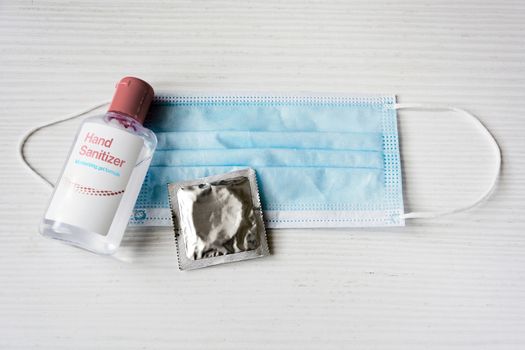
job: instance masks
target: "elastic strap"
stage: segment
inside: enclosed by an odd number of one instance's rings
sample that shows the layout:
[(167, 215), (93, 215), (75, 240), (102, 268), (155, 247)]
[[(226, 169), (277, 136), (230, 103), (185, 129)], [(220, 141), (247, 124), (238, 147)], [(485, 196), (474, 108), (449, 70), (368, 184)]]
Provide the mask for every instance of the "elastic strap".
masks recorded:
[(501, 167), (501, 151), (499, 146), (494, 137), (476, 116), (463, 109), (454, 107), (428, 105), (424, 104), (415, 104), (399, 103), (394, 105), (394, 109), (438, 110), (436, 111), (452, 111), (457, 113), (471, 121), (476, 127), (485, 137), (490, 144), (496, 155), (496, 161), (493, 173), (492, 180), (489, 185), (478, 198), (470, 203), (463, 206), (441, 211), (415, 212), (409, 212), (401, 215), (401, 218), (406, 219), (429, 218), (433, 218), (457, 213), (465, 211), (477, 206), (490, 197), (494, 190), (498, 181)]
[(54, 120), (36, 126), (27, 131), (21, 138), (18, 145), (18, 154), (19, 158), (24, 165), (28, 168), (33, 175), (46, 185), (52, 188), (54, 187), (53, 182), (48, 179), (36, 169), (27, 161), (24, 151), (25, 145), (31, 136), (39, 130), (79, 117), (109, 104), (109, 101), (105, 101), (78, 112), (64, 116)]

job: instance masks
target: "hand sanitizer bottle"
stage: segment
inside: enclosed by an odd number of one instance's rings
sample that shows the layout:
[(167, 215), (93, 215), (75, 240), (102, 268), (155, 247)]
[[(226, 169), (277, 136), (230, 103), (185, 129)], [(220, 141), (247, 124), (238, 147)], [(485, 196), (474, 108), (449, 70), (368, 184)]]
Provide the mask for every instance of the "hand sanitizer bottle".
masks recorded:
[(154, 133), (142, 126), (155, 92), (148, 83), (134, 77), (125, 77), (118, 83), (114, 97), (106, 115), (88, 118), (81, 125), (40, 226), (40, 231), (42, 235), (61, 240), (73, 245), (101, 254), (113, 254), (119, 246), (158, 141)]

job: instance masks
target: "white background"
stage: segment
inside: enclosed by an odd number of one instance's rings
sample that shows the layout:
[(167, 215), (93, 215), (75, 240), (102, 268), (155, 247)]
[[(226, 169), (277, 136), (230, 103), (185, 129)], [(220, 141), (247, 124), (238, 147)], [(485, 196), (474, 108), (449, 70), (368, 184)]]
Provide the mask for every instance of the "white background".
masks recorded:
[[(0, 168), (0, 348), (11, 349), (177, 349), (190, 348), (263, 349), (523, 349), (525, 345), (525, 160), (525, 9), (523, 1), (224, 1), (186, 1), (84, 1), (80, 3), (51, 1), (0, 1), (0, 87), (2, 164)], [(40, 237), (36, 229), (51, 192), (24, 170), (16, 156), (16, 142), (27, 128), (110, 98), (116, 81), (129, 74), (148, 80), (158, 90), (249, 90), (283, 92), (300, 91), (398, 94), (399, 101), (458, 105), (478, 115), (500, 142), (504, 164), (499, 185), (492, 199), (473, 211), (440, 219), (412, 221), (400, 228), (335, 230), (283, 230), (270, 232), (271, 257), (184, 273), (178, 271), (171, 231), (128, 232), (116, 258), (105, 258)], [(495, 155), (470, 123), (454, 113), (402, 112), (399, 119), (407, 210), (438, 209), (469, 203), (488, 185)], [(25, 152), (38, 169), (54, 180), (58, 176), (78, 123), (78, 119), (40, 132), (28, 144)]]

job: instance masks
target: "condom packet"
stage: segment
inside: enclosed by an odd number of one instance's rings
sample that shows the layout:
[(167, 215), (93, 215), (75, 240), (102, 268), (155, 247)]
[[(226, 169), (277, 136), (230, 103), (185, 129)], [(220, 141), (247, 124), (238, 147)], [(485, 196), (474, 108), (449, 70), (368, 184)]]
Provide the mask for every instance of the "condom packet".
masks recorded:
[(239, 261), (261, 257), (269, 255), (269, 251), (263, 219), (255, 171), (250, 168), (183, 182), (168, 184), (169, 199), (172, 215), (178, 258), (179, 270), (189, 270), (230, 262)]

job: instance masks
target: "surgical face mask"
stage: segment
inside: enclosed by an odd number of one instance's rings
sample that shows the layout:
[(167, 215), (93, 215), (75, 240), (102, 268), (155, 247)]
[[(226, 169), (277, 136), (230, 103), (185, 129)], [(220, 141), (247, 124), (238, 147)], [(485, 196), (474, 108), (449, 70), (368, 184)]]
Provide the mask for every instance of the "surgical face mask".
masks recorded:
[[(157, 97), (150, 111), (147, 126), (155, 132), (159, 142), (129, 224), (141, 226), (168, 226), (172, 225), (168, 199), (167, 184), (205, 177), (250, 167), (257, 171), (264, 217), (268, 228), (396, 226), (404, 225), (406, 219), (435, 217), (467, 210), (484, 201), (493, 191), (500, 171), (501, 153), (493, 137), (475, 116), (459, 108), (396, 103), (395, 96), (374, 96), (308, 95), (278, 96), (244, 95), (175, 95)], [(484, 134), (492, 146), (496, 155), (493, 180), (487, 189), (471, 204), (439, 212), (405, 212), (403, 202), (402, 178), (397, 125), (397, 110), (403, 108), (441, 110), (451, 110), (468, 119)], [(23, 150), (25, 142), (35, 131), (84, 114), (106, 105), (106, 103), (36, 127), (28, 131), (20, 141), (19, 150), (20, 158), (31, 171), (47, 184), (52, 184), (25, 161)]]
[[(397, 226), (404, 225), (406, 218), (439, 216), (448, 213), (404, 213), (402, 181), (396, 110), (400, 108), (417, 108), (421, 106), (396, 104), (395, 96), (352, 97), (348, 96), (222, 96), (181, 95), (158, 97), (150, 111), (148, 127), (156, 133), (159, 143), (137, 202), (131, 223), (136, 225), (155, 226), (171, 225), (171, 216), (168, 203), (167, 184), (219, 174), (248, 167), (254, 168), (257, 172), (265, 221), (268, 228)], [(499, 155), (499, 149), (492, 137), (475, 117), (463, 110), (453, 109), (463, 115), (471, 118), (490, 139)], [(449, 212), (465, 210), (486, 198), (491, 192), (499, 170), (499, 162), (494, 182), (478, 201), (467, 207), (454, 209)]]

